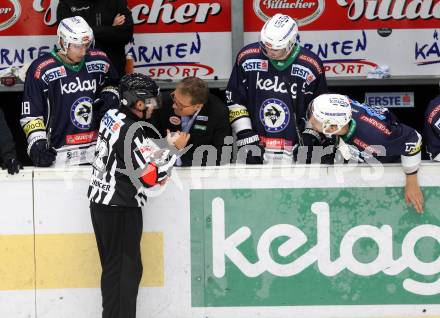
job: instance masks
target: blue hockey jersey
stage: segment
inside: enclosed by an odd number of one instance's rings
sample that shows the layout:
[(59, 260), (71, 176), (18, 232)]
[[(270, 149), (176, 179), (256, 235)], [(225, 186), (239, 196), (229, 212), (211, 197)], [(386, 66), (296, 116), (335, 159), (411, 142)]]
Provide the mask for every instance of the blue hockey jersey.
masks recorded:
[(420, 134), (414, 129), (399, 122), (393, 113), (390, 112), (387, 108), (370, 106), (351, 99), (352, 119), (348, 133), (341, 138), (349, 145), (352, 158), (362, 162), (374, 157), (379, 161), (383, 163), (398, 162), (401, 160), (405, 172), (410, 173), (416, 171), (421, 161), (421, 152), (422, 139)]
[(24, 90), (20, 123), (25, 133), (28, 143), (28, 154), (35, 141), (42, 139), (48, 139), (48, 144), (57, 150), (57, 157), (56, 164), (69, 165), (89, 162), (93, 157), (93, 150), (97, 137), (97, 131), (100, 118), (93, 118), (97, 110), (92, 107), (93, 102), (97, 97), (102, 88), (110, 81), (116, 82), (117, 75), (105, 53), (99, 50), (90, 50), (83, 60), (79, 65), (73, 66), (64, 63), (55, 51), (46, 54), (33, 61), (27, 72)]
[(426, 150), (431, 160), (440, 161), (440, 95), (435, 98), (431, 100), (425, 112), (424, 125), (424, 129), (423, 133), (426, 146)]
[(315, 54), (298, 45), (294, 49), (291, 57), (284, 66), (275, 61), (271, 60), (261, 52), (259, 43), (252, 43), (244, 48), (239, 52), (228, 83), (226, 93), (227, 104), (230, 114), (230, 121), (234, 132), (239, 132), (244, 130), (251, 129), (259, 135), (261, 144), (265, 147), (266, 154), (275, 153), (283, 153), (291, 156), (292, 149), (297, 142), (297, 135), (295, 121), (296, 116), (300, 132), (304, 126), (304, 119), (308, 105), (316, 96), (327, 92), (325, 73), (322, 62)]

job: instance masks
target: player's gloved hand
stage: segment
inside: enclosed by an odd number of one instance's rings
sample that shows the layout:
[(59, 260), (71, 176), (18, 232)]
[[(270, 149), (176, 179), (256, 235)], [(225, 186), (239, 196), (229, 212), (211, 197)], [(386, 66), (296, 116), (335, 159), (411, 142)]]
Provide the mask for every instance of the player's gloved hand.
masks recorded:
[(7, 169), (8, 173), (12, 175), (16, 173), (18, 174), (20, 169), (24, 168), (23, 167), (22, 163), (16, 158), (10, 158), (4, 162), (2, 168), (3, 170)]
[[(293, 154), (294, 160), (298, 163), (304, 164), (308, 164), (312, 163), (312, 156), (317, 156), (319, 155), (313, 152), (313, 146), (320, 146), (322, 142), (322, 137), (320, 133), (316, 131), (311, 128), (307, 128), (300, 134), (304, 145), (298, 146), (294, 149)], [(314, 159), (313, 162), (317, 162)]]
[(107, 86), (101, 90), (98, 97), (94, 100), (92, 104), (93, 110), (97, 115), (99, 119), (102, 118), (105, 113), (110, 109), (115, 109), (119, 107), (119, 93), (116, 87), (111, 86)]
[(304, 145), (305, 146), (314, 146), (321, 145), (325, 136), (324, 136), (317, 131), (311, 128), (306, 128), (302, 133), (302, 137)]
[(321, 156), (321, 163), (324, 164), (334, 164), (335, 160), (336, 150), (336, 144), (337, 140), (336, 136), (328, 137), (323, 136), (324, 138), (322, 141), (323, 152), (324, 151), (322, 158)]
[(334, 146), (335, 140), (333, 137), (328, 139), (325, 135), (318, 132), (311, 128), (306, 128), (301, 134), (303, 142), (303, 146), (299, 146), (295, 148), (293, 155), (296, 162), (310, 164), (310, 163), (333, 164), (334, 160)]
[(32, 161), (36, 167), (47, 167), (51, 166), (54, 161), (55, 161), (57, 153), (55, 149), (53, 148), (49, 148), (47, 143), (47, 139), (40, 139), (35, 142), (32, 146), (30, 150), (30, 157)]
[(236, 141), (238, 148), (238, 162), (243, 161), (244, 156), (246, 164), (263, 164), (264, 160), (264, 152), (265, 152), (264, 148), (259, 144), (260, 140), (258, 135), (254, 132), (249, 129), (237, 133), (237, 141)]

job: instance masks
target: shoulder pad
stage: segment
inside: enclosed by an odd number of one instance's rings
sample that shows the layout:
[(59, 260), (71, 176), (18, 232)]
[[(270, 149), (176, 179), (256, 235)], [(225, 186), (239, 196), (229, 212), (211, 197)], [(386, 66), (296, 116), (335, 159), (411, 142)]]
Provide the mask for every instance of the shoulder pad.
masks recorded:
[(108, 58), (107, 57), (106, 53), (98, 49), (91, 49), (88, 54), (92, 57), (104, 57)]
[(434, 119), (438, 114), (439, 116), (440, 110), (440, 104), (438, 104), (429, 111), (426, 117), (427, 118), (427, 122), (431, 125)]
[(238, 54), (237, 59), (237, 63), (239, 64), (243, 59), (248, 58), (251, 56), (259, 55), (261, 54), (261, 50), (259, 44), (257, 43), (253, 43), (243, 48)]
[(323, 70), (319, 63), (317, 59), (309, 55), (303, 54), (305, 53), (300, 53), (297, 59), (301, 61), (303, 61), (311, 65), (315, 70), (318, 74), (323, 74)]
[(35, 64), (35, 70), (33, 75), (36, 80), (40, 79), (40, 78), (44, 72), (50, 65), (58, 63), (54, 57), (46, 57), (41, 59), (39, 59), (34, 62)]

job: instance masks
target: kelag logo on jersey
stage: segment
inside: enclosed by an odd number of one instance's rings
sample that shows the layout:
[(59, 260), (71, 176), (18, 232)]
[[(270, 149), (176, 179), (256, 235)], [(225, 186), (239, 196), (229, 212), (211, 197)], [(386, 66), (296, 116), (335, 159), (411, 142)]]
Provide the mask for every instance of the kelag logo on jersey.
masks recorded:
[(17, 0), (0, 0), (0, 31), (4, 30), (8, 28), (17, 22), (21, 14), (21, 6), (19, 1)]
[(291, 75), (302, 78), (304, 80), (309, 84), (315, 80), (316, 78), (314, 74), (313, 74), (311, 70), (303, 66), (294, 64), (295, 65), (292, 65)]
[(87, 80), (81, 81), (79, 77), (76, 77), (76, 82), (61, 83), (61, 93), (64, 94), (70, 94), (75, 93), (79, 91), (83, 92), (84, 91), (92, 91), (95, 93), (97, 89), (97, 84), (95, 79), (91, 80)]
[(267, 60), (257, 59), (250, 59), (241, 64), (243, 65), (242, 66), (245, 71), (245, 72), (252, 71), (262, 71), (267, 72), (268, 70), (268, 62)]
[(278, 132), (284, 130), (287, 126), (289, 122), (290, 116), (289, 110), (286, 104), (282, 101), (278, 99), (274, 98), (270, 98), (265, 100), (262, 104), (260, 108), (260, 119), (265, 128), (266, 132)]
[(109, 68), (109, 64), (107, 62), (103, 61), (94, 61), (92, 62), (88, 62), (84, 64), (86, 64), (86, 68), (89, 74), (90, 73), (97, 73), (95, 72), (103, 73), (107, 73)]
[(92, 119), (92, 99), (89, 97), (81, 97), (75, 101), (71, 108), (70, 115), (71, 120), (75, 127), (82, 129), (89, 129), (91, 125)]
[(421, 66), (435, 64), (440, 63), (440, 49), (438, 43), (439, 38), (439, 34), (436, 29), (433, 34), (433, 41), (428, 43), (424, 42), (415, 42), (415, 55), (416, 65)]
[(308, 24), (319, 18), (324, 11), (325, 4), (325, 0), (257, 0), (253, 0), (253, 8), (255, 13), (261, 20), (265, 21), (277, 13), (282, 13), (294, 17), (300, 26)]
[(66, 71), (64, 66), (60, 66), (60, 67), (53, 68), (48, 70), (44, 73), (42, 78), (45, 83), (47, 84), (47, 83), (67, 76)]

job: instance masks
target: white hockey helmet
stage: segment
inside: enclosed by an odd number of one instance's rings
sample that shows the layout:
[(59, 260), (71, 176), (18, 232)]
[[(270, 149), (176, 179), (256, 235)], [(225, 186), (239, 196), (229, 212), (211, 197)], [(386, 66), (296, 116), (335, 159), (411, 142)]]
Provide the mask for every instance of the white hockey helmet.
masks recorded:
[[(58, 26), (57, 32), (58, 38), (58, 43), (60, 47), (61, 53), (67, 54), (67, 50), (70, 44), (74, 44), (83, 45), (85, 44), (92, 45), (94, 38), (93, 31), (86, 21), (80, 16), (76, 16), (74, 17), (66, 18), (61, 21)], [(62, 38), (63, 43), (64, 44), (60, 43)]]
[[(322, 126), (323, 133), (327, 135), (332, 135), (336, 134), (351, 121), (352, 115), (351, 106), (350, 101), (347, 96), (339, 94), (322, 94), (314, 99), (308, 109), (308, 118), (313, 115), (314, 119), (318, 121)], [(329, 133), (330, 126), (337, 126), (337, 130)]]
[(295, 20), (289, 16), (277, 13), (266, 22), (263, 27), (260, 33), (260, 45), (262, 50), (265, 55), (267, 55), (267, 48), (274, 50), (285, 50), (284, 56), (288, 56), (292, 50), (296, 42), (298, 33), (298, 26)]

